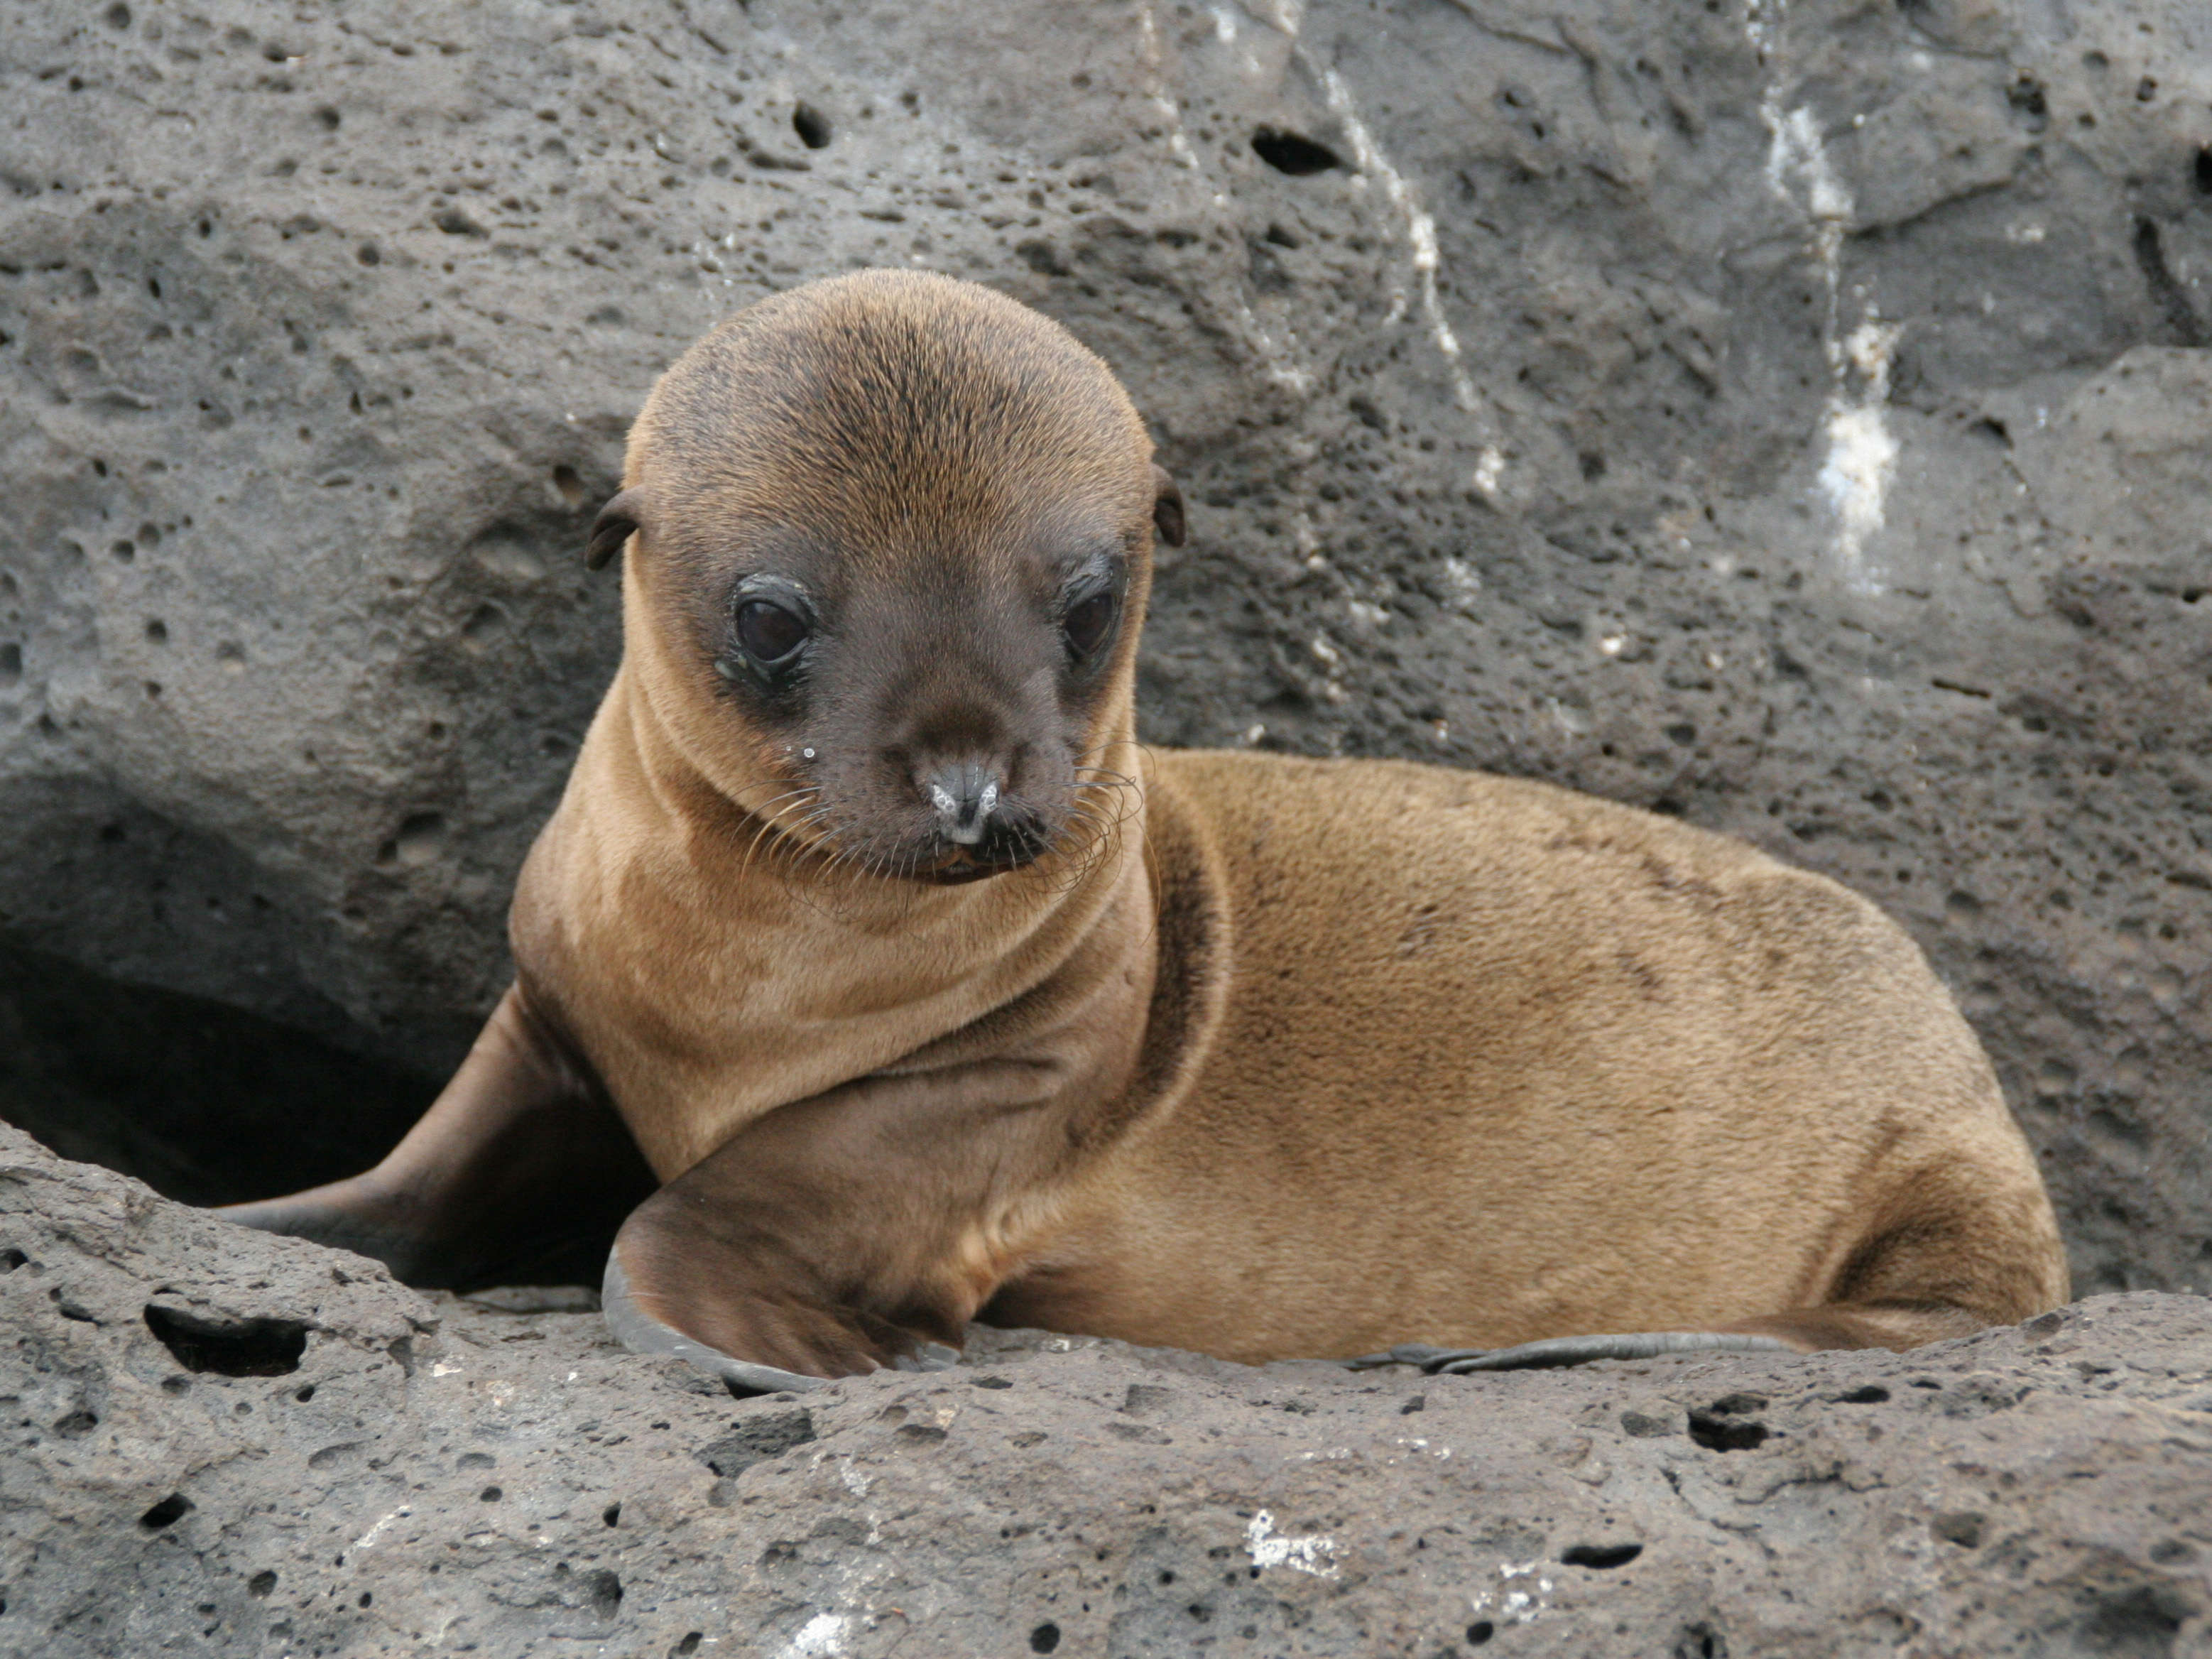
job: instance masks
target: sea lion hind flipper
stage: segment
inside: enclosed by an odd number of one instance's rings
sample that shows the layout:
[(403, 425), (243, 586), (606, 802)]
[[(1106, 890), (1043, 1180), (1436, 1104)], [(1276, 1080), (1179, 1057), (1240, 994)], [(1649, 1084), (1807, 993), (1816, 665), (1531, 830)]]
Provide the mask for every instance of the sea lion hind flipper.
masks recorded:
[(1796, 1352), (1798, 1346), (1778, 1336), (1753, 1333), (1680, 1331), (1595, 1334), (1547, 1339), (1493, 1350), (1448, 1349), (1418, 1344), (1401, 1345), (1385, 1352), (1339, 1362), (1348, 1369), (1364, 1370), (1391, 1364), (1411, 1364), (1431, 1375), (1458, 1375), (1482, 1371), (1565, 1367), (1605, 1360), (1639, 1360), (1679, 1354), (1723, 1352)]
[(1570, 1366), (1604, 1360), (1641, 1360), (1669, 1356), (1728, 1352), (1793, 1353), (1878, 1347), (1899, 1351), (1983, 1329), (1990, 1321), (1966, 1308), (1936, 1303), (1915, 1304), (1859, 1303), (1818, 1306), (1747, 1320), (1721, 1329), (1596, 1334), (1547, 1339), (1494, 1350), (1449, 1349), (1419, 1344), (1400, 1345), (1387, 1351), (1336, 1362), (1352, 1370), (1407, 1364), (1432, 1375)]
[(633, 1140), (591, 1075), (515, 986), (505, 994), (460, 1067), (417, 1124), (380, 1163), (361, 1175), (281, 1198), (226, 1206), (216, 1213), (258, 1230), (303, 1237), (380, 1260), (403, 1281), (420, 1287), (466, 1290), (499, 1284), (589, 1281), (623, 1218), (653, 1191), (653, 1178)]

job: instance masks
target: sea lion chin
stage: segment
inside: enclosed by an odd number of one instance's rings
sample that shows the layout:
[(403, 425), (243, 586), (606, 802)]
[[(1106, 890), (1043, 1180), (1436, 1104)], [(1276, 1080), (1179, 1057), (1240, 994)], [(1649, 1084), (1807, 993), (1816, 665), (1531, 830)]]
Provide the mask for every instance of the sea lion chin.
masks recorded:
[(1139, 748), (1133, 690), (1155, 541), (1182, 539), (1185, 508), (1121, 386), (1060, 326), (990, 290), (927, 274), (877, 270), (815, 283), (747, 307), (684, 354), (655, 386), (632, 431), (623, 487), (591, 531), (590, 562), (622, 560), (625, 656), (519, 882), (509, 927), (518, 978), (453, 1084), (390, 1158), (355, 1181), (230, 1212), (246, 1223), (369, 1249), (418, 1280), (463, 1284), (507, 1271), (588, 1212), (627, 1210), (605, 1267), (608, 1319), (631, 1346), (686, 1358), (744, 1390), (946, 1358), (975, 1316), (1242, 1358), (1393, 1357), (1463, 1370), (1718, 1349), (1906, 1346), (2033, 1315), (2065, 1298), (2066, 1270), (2042, 1182), (1972, 1033), (1903, 932), (1844, 888), (1686, 823), (1539, 784), (1427, 766)]

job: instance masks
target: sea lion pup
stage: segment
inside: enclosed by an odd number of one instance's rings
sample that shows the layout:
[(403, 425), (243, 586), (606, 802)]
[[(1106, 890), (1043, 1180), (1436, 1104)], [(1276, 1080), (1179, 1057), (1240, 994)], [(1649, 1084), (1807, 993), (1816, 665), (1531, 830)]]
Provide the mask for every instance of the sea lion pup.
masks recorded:
[(810, 284), (742, 310), (683, 355), (655, 386), (630, 436), (624, 485), (592, 532), (594, 564), (623, 547), (624, 658), (518, 886), (510, 925), (518, 980), (448, 1091), (388, 1160), (356, 1181), (231, 1212), (250, 1224), (367, 1248), (414, 1277), (465, 1282), (626, 1186), (616, 1114), (661, 1184), (623, 1224), (606, 1269), (608, 1318), (632, 1346), (682, 1353), (747, 1389), (945, 1358), (973, 1317), (1199, 1350), (1238, 1360), (1358, 1355), (1407, 1341), (1492, 1349), (1597, 1332), (1571, 1358), (1684, 1346), (1903, 1348), (2047, 1310), (2068, 1293), (2054, 1217), (1977, 1042), (1906, 936), (1862, 898), (1715, 834), (1554, 787), (1421, 765), (1138, 749), (1132, 687), (1155, 537), (1182, 540), (1182, 504), (1109, 370), (1057, 325), (989, 290), (931, 275), (875, 270)]

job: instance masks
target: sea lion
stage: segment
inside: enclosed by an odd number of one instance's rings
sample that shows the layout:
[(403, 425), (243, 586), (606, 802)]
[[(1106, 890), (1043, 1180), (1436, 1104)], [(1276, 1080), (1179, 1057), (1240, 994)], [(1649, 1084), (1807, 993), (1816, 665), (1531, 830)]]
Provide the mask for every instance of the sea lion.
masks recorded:
[(630, 435), (623, 486), (592, 530), (593, 564), (623, 548), (624, 657), (517, 887), (510, 926), (517, 980), (453, 1085), (392, 1155), (364, 1177), (230, 1212), (242, 1222), (365, 1249), (418, 1280), (482, 1278), (611, 1204), (633, 1202), (606, 1264), (607, 1316), (632, 1346), (682, 1353), (745, 1389), (942, 1360), (974, 1317), (1200, 1350), (1237, 1360), (1505, 1349), (1501, 1363), (1729, 1347), (1907, 1346), (2035, 1314), (2066, 1299), (2066, 1270), (2043, 1184), (1976, 1040), (1911, 941), (1866, 900), (1717, 834), (1548, 786), (1418, 764), (1142, 750), (1134, 739), (1133, 670), (1155, 539), (1182, 540), (1183, 503), (1109, 369), (1058, 325), (994, 292), (933, 275), (873, 270), (806, 285), (741, 310), (681, 356), (655, 386)]

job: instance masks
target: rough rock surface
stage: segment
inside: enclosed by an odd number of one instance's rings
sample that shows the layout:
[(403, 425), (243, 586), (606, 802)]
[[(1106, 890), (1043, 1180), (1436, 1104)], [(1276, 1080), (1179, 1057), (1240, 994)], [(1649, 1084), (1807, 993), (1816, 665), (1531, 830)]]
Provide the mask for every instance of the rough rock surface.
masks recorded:
[(241, 1231), (0, 1128), (0, 1654), (40, 1659), (142, 1659), (143, 1655), (696, 1654), (809, 1659), (1026, 1655), (1649, 1655), (1659, 1659), (1816, 1656), (2212, 1656), (2212, 1302), (2159, 1292), (2098, 1297), (2025, 1325), (1913, 1352), (1704, 1360), (1455, 1379), (1284, 1364), (1259, 1370), (1111, 1343), (978, 1331), (963, 1364), (739, 1402), (697, 1374), (620, 1351), (592, 1312), (516, 1312), (406, 1291), (363, 1259)]
[[(1195, 544), (1165, 570), (1145, 664), (1146, 730), (1158, 741), (1413, 755), (1553, 778), (1724, 828), (1862, 887), (1912, 927), (1984, 1034), (2051, 1173), (2083, 1288), (2198, 1285), (2212, 1263), (2212, 534), (2201, 461), (2212, 396), (2212, 21), (2199, 0), (1715, 0), (1702, 8), (1620, 0), (489, 0), (477, 5), (125, 0), (15, 7), (0, 49), (0, 1099), (15, 1119), (204, 1198), (362, 1162), (453, 1060), (503, 981), (502, 907), (617, 651), (615, 602), (576, 554), (650, 377), (722, 312), (775, 288), (864, 262), (924, 264), (993, 283), (1066, 320), (1125, 374), (1194, 501)], [(207, 1081), (182, 1107), (154, 1031), (197, 1030)], [(264, 1062), (278, 1028), (336, 1048)]]

